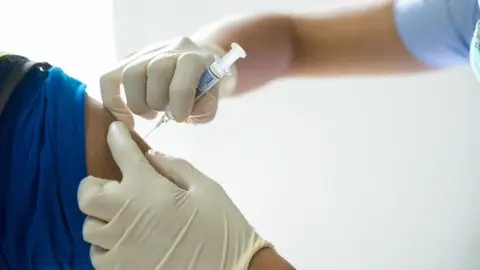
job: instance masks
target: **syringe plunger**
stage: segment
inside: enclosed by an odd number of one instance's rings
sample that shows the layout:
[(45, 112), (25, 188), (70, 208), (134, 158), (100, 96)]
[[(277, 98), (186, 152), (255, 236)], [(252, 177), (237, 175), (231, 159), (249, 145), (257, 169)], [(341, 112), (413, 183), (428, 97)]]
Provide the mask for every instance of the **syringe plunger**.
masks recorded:
[(246, 54), (242, 47), (236, 43), (232, 43), (231, 47), (232, 49), (226, 53), (223, 57), (218, 60), (212, 65), (212, 69), (213, 69), (219, 73), (223, 74), (228, 71), (233, 64), (240, 58), (245, 58)]

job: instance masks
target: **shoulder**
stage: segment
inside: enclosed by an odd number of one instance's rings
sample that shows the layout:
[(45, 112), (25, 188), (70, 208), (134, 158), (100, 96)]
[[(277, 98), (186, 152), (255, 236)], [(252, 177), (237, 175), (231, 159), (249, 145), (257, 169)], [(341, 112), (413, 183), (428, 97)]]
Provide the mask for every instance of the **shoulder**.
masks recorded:
[(14, 90), (16, 86), (22, 79), (26, 73), (34, 64), (27, 58), (23, 56), (11, 54), (0, 52), (0, 114), (1, 114)]
[(10, 74), (17, 68), (22, 66), (29, 61), (26, 57), (18, 55), (3, 53), (5, 52), (0, 52), (0, 81), (5, 80), (6, 77)]

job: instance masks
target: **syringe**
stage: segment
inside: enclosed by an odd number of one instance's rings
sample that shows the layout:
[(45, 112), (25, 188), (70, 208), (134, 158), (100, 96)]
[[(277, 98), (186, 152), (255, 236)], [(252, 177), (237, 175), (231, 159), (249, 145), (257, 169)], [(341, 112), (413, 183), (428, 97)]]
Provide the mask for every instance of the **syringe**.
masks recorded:
[[(227, 53), (221, 58), (217, 58), (215, 62), (203, 72), (198, 85), (195, 91), (195, 100), (197, 100), (205, 93), (211, 89), (225, 76), (231, 76), (231, 66), (240, 58), (245, 58), (246, 54), (242, 47), (236, 43), (231, 43), (231, 50)], [(147, 133), (144, 139), (149, 136), (152, 132), (162, 124), (169, 121), (174, 117), (172, 117), (170, 109), (167, 107), (164, 114), (160, 119), (152, 130)]]

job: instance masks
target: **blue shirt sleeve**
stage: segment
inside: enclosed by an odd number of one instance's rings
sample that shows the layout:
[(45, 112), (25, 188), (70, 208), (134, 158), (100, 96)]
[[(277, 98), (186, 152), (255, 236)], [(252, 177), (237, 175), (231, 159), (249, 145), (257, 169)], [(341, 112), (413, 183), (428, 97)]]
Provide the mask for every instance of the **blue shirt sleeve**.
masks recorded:
[(89, 255), (90, 245), (82, 238), (82, 227), (85, 217), (78, 207), (77, 191), (80, 181), (87, 176), (85, 153), (85, 131), (84, 127), (85, 101), (85, 84), (67, 75), (58, 67), (47, 69), (35, 67), (28, 71), (13, 92), (0, 117), (0, 270), (13, 269), (29, 270), (38, 269), (62, 269), (89, 270), (93, 269)]
[(453, 66), (468, 63), (469, 55), (469, 47), (475, 28), (476, 23), (480, 18), (479, 6), (476, 0), (395, 0), (394, 7), (394, 18), (396, 27), (400, 37), (409, 52), (421, 62), (428, 66), (440, 68)]

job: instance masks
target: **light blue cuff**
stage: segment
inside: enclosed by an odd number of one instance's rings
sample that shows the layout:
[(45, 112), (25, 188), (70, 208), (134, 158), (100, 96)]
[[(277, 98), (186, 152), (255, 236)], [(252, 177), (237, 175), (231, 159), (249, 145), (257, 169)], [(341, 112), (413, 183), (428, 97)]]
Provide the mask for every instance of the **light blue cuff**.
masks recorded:
[(474, 32), (476, 22), (480, 19), (480, 15), (477, 0), (396, 0), (394, 4), (394, 21), (399, 35), (404, 44), (409, 52), (420, 61), (427, 66), (440, 68), (445, 67), (449, 67), (468, 63), (469, 55), (469, 45)]

